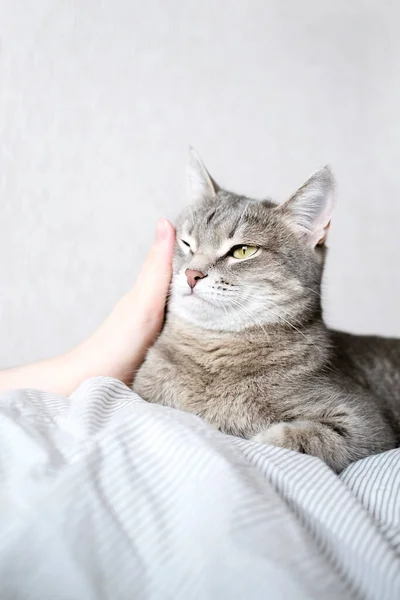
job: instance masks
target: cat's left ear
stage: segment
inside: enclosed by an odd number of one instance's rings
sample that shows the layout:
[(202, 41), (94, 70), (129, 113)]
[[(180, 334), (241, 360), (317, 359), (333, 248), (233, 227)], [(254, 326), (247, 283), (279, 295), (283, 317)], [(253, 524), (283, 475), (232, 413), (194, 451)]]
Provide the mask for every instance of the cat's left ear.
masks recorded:
[(278, 210), (287, 217), (298, 232), (303, 234), (306, 242), (313, 247), (321, 245), (325, 242), (327, 236), (335, 201), (335, 183), (333, 175), (328, 165), (310, 177), (306, 182), (288, 201), (278, 207)]
[(213, 198), (220, 189), (208, 172), (196, 151), (191, 146), (189, 149), (189, 160), (187, 170), (189, 198), (190, 202), (194, 202), (208, 198)]

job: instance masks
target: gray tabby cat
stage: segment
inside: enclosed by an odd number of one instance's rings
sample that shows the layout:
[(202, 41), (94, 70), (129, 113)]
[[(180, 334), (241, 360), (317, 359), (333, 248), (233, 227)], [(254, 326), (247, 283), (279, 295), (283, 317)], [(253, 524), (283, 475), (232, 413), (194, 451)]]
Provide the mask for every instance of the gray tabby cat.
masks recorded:
[(278, 206), (268, 200), (258, 201), (220, 189), (207, 172), (197, 155), (192, 150), (189, 168), (189, 177), (192, 205), (178, 219), (173, 279), (165, 326), (138, 373), (132, 389), (145, 399), (194, 413), (224, 432), (323, 458), (338, 473), (354, 460), (395, 447), (400, 443), (400, 341), (375, 337), (360, 337), (328, 330), (322, 319), (320, 288), (326, 250), (325, 243), (334, 204), (334, 181), (328, 166), (316, 173), (286, 202)]

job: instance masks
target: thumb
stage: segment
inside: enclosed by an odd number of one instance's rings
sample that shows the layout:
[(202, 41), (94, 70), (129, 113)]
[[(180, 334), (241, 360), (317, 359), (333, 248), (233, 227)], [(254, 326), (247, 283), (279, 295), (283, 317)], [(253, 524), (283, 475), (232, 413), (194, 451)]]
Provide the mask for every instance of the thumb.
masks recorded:
[(170, 284), (172, 273), (172, 263), (175, 238), (175, 231), (171, 223), (166, 219), (160, 219), (157, 224), (155, 239), (142, 268), (136, 283), (135, 288), (143, 302), (142, 306), (151, 308), (152, 310), (163, 311)]

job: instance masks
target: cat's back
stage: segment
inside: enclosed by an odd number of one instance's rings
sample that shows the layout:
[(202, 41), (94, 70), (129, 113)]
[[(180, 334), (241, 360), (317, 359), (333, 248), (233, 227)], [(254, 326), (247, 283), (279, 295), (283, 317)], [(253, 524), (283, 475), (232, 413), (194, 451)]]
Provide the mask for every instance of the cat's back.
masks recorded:
[(335, 349), (334, 360), (341, 370), (345, 372), (380, 399), (389, 404), (396, 414), (400, 416), (400, 339), (366, 335), (355, 335), (337, 331), (331, 331), (333, 345)]

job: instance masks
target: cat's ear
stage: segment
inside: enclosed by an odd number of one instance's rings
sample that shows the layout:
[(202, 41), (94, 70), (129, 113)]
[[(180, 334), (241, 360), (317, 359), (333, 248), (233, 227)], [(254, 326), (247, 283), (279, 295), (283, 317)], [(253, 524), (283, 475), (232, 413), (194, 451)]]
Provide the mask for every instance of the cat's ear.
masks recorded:
[(191, 146), (189, 149), (189, 160), (187, 169), (188, 185), (189, 198), (190, 202), (195, 202), (202, 199), (214, 197), (218, 192), (219, 188), (206, 169), (202, 161), (195, 150)]
[(327, 236), (335, 201), (335, 183), (333, 175), (328, 165), (309, 178), (303, 186), (286, 202), (277, 208), (290, 220), (293, 227), (303, 234), (306, 242), (313, 247), (321, 245), (325, 242)]

